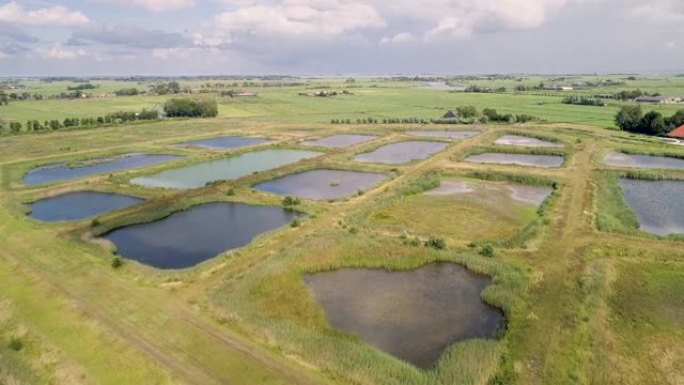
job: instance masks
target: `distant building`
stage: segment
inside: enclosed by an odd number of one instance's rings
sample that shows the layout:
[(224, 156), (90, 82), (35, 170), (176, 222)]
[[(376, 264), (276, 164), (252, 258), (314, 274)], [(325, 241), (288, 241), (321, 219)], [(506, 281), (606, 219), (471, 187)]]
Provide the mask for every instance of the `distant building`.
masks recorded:
[(454, 112), (450, 110), (451, 111), (446, 112), (442, 118), (445, 119), (456, 119), (457, 117), (457, 116)]
[(668, 134), (669, 137), (673, 138), (684, 139), (684, 125), (681, 126), (675, 129)]
[(244, 91), (242, 92), (233, 94), (234, 97), (256, 97), (257, 95), (258, 94), (254, 93), (248, 91)]
[(658, 104), (665, 104), (666, 100), (664, 97), (660, 96), (640, 96), (635, 99), (637, 103)]

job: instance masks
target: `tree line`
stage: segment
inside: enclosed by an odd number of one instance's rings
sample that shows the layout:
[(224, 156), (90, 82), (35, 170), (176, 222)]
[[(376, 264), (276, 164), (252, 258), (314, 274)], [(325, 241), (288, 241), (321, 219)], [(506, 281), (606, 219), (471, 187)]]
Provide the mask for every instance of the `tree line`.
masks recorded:
[(593, 98), (576, 96), (569, 96), (564, 98), (561, 102), (564, 104), (578, 105), (593, 106), (606, 106), (605, 102), (597, 98)]
[(670, 117), (666, 117), (661, 113), (657, 111), (651, 111), (644, 114), (640, 105), (628, 105), (621, 108), (617, 113), (615, 117), (615, 124), (622, 130), (635, 133), (658, 136), (665, 135), (675, 128), (684, 125), (684, 109), (678, 111)]
[[(456, 108), (455, 117), (450, 117), (434, 118), (430, 119), (414, 117), (394, 118), (385, 118), (379, 119), (371, 117), (359, 118), (355, 119), (356, 124), (455, 124), (462, 124), (485, 123), (491, 122), (512, 124), (517, 123), (524, 123), (541, 120), (539, 118), (531, 115), (523, 114), (500, 114), (495, 109), (489, 108), (485, 108), (480, 112), (475, 106), (460, 106)], [(351, 124), (355, 122), (350, 119), (346, 119), (332, 118), (330, 124)]]

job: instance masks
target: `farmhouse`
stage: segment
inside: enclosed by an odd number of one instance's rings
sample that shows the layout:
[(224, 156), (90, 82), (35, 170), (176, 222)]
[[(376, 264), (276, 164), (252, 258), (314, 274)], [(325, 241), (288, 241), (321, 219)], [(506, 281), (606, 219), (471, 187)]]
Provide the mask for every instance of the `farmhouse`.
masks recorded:
[(442, 118), (445, 119), (453, 119), (457, 118), (457, 116), (454, 112), (450, 110), (445, 113)]
[(637, 103), (658, 104), (665, 104), (665, 98), (661, 96), (640, 96), (635, 99)]
[(684, 139), (684, 125), (681, 126), (675, 129), (668, 134), (668, 136), (673, 138)]

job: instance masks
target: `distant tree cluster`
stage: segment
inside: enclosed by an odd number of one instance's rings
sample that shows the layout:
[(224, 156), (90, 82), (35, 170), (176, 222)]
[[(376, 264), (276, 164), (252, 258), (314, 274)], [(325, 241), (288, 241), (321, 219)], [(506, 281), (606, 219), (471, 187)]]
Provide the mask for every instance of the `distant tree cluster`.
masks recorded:
[(182, 98), (174, 98), (166, 102), (164, 106), (164, 111), (168, 117), (216, 117), (218, 114), (218, 105), (216, 100), (206, 99)]
[(45, 99), (43, 95), (36, 93), (31, 94), (27, 92), (17, 93), (18, 92), (7, 93), (0, 89), (0, 105), (8, 105), (10, 101), (36, 100), (40, 100)]
[(126, 88), (115, 91), (113, 93), (117, 96), (133, 96), (140, 95), (141, 91), (138, 89), (134, 87), (130, 88)]
[(24, 132), (34, 132), (55, 131), (66, 128), (83, 127), (93, 127), (105, 125), (120, 124), (134, 121), (159, 119), (159, 113), (155, 110), (148, 110), (144, 109), (139, 112), (120, 111), (108, 114), (104, 116), (97, 117), (75, 118), (66, 118), (60, 121), (55, 119), (42, 121), (34, 120), (28, 120), (23, 127), (20, 122), (10, 122), (0, 126), (0, 134), (20, 134), (25, 126)]
[(178, 94), (182, 92), (180, 85), (177, 81), (171, 81), (169, 82), (162, 82), (150, 85), (150, 92), (155, 94), (162, 95), (174, 94)]
[(677, 111), (672, 117), (665, 117), (659, 112), (652, 110), (644, 115), (640, 105), (628, 105), (621, 108), (615, 116), (615, 124), (622, 130), (630, 132), (656, 136), (660, 135), (664, 135), (668, 133), (674, 128), (684, 125), (684, 109)]
[(98, 88), (98, 86), (91, 83), (84, 83), (74, 86), (68, 86), (67, 89), (69, 91), (90, 90)]
[(612, 95), (612, 98), (615, 99), (624, 101), (629, 100), (633, 100), (637, 98), (643, 96), (660, 96), (660, 93), (649, 93), (638, 89), (634, 90), (624, 90), (619, 92)]
[(597, 98), (591, 98), (580, 96), (569, 96), (561, 100), (563, 104), (579, 105), (590, 106), (606, 106), (605, 102)]
[(537, 117), (525, 114), (499, 114), (495, 109), (489, 108), (485, 108), (482, 112), (482, 122), (484, 123), (488, 122), (507, 123), (511, 124), (516, 123), (526, 123), (532, 121), (539, 120)]
[(534, 85), (518, 85), (515, 87), (515, 91), (521, 92), (528, 91), (542, 90), (545, 88), (545, 84), (542, 82), (538, 83), (540, 84)]
[(466, 88), (464, 92), (471, 93), (502, 93), (506, 92), (506, 87), (500, 87), (496, 88), (484, 87), (476, 85), (471, 85)]

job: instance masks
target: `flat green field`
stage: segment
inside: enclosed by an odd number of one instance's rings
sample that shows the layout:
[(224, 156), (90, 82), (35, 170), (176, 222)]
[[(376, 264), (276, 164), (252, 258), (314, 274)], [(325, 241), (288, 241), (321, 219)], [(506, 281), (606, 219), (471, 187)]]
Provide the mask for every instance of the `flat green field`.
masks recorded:
[[(311, 80), (307, 87), (257, 87), (258, 98), (220, 98), (220, 116), (214, 119), (174, 120), (67, 131), (0, 137), (0, 384), (362, 384), (681, 385), (684, 381), (684, 243), (681, 236), (659, 237), (640, 231), (636, 217), (623, 200), (617, 177), (684, 180), (684, 170), (634, 172), (604, 165), (603, 156), (614, 151), (684, 157), (684, 148), (609, 128), (616, 108), (561, 105), (559, 96), (500, 94), (463, 94), (415, 88), (417, 84), (366, 80), (353, 83), (337, 80)], [(481, 300), (502, 310), (507, 322), (496, 338), (462, 340), (449, 345), (431, 369), (421, 369), (369, 345), (353, 333), (336, 330), (304, 281), (302, 276), (346, 267), (409, 271), (433, 262), (452, 262), (492, 278)], [(184, 270), (161, 270), (130, 260), (115, 269), (113, 248), (97, 236), (129, 224), (146, 223), (206, 202), (239, 202), (258, 205), (283, 205), (283, 196), (255, 190), (254, 185), (285, 175), (321, 168), (379, 172), (387, 178), (377, 186), (341, 199), (301, 201), (296, 208), (308, 215), (294, 224), (261, 234), (246, 245)], [(129, 183), (134, 177), (262, 149), (311, 149), (299, 144), (303, 140), (344, 133), (377, 135), (376, 141), (339, 149), (316, 148), (322, 156), (188, 191), (143, 188)], [(73, 222), (44, 223), (28, 218), (26, 204), (47, 197), (81, 190), (123, 193), (146, 199), (140, 205)], [(164, 164), (33, 186), (23, 184), (24, 173), (38, 166), (134, 152), (178, 154), (185, 158)], [(104, 99), (12, 102), (0, 108), (0, 117), (19, 120), (96, 115), (122, 109), (138, 109), (164, 102), (168, 95)], [(449, 148), (424, 160), (395, 165), (355, 163), (354, 155), (410, 138), (405, 132), (418, 129), (479, 130), (480, 134), (469, 139), (449, 140)], [(552, 150), (566, 158), (562, 167), (549, 169), (463, 162), (464, 156), (484, 150), (535, 153), (493, 145), (498, 136), (513, 134), (555, 139), (565, 147)], [(435, 117), (464, 104), (544, 117), (549, 122), (491, 125), (329, 124), (332, 118)], [(228, 135), (267, 137), (269, 142), (230, 151), (176, 147), (177, 142)], [(553, 193), (540, 207), (515, 201), (502, 186), (509, 183), (552, 187)], [(425, 195), (440, 184), (462, 180), (485, 187), (462, 195)], [(677, 89), (681, 78), (634, 80), (627, 86), (669, 92)], [(348, 86), (353, 95), (324, 98), (297, 95), (323, 86), (341, 90)], [(30, 85), (46, 95), (67, 84)], [(444, 247), (428, 247), (430, 238), (444, 240)]]

